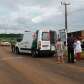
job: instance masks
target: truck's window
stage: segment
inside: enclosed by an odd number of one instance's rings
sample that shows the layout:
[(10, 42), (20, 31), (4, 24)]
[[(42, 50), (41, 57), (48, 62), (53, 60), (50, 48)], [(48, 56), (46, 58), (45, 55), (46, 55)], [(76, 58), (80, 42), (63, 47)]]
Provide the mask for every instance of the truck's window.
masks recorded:
[(49, 41), (49, 32), (43, 32), (42, 35), (42, 40), (45, 41)]

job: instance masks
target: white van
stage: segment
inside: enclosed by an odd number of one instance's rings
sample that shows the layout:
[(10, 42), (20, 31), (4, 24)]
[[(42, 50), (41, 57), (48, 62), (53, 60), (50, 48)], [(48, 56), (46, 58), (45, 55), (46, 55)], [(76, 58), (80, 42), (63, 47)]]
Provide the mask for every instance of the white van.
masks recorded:
[(23, 36), (23, 40), (21, 42), (17, 42), (15, 48), (16, 46), (15, 51), (17, 53), (22, 53), (20, 52), (27, 53), (31, 53), (33, 57), (39, 56), (43, 55), (41, 56), (46, 55), (48, 55), (49, 56), (54, 54), (55, 50), (55, 42), (57, 38), (57, 34), (56, 31), (47, 29), (39, 29), (41, 30), (37, 30), (35, 33), (35, 35), (33, 38), (32, 33), (33, 32), (27, 31), (25, 32)]
[(25, 31), (22, 37), (22, 41), (21, 39), (20, 41), (18, 37), (17, 42), (15, 46), (15, 52), (16, 54), (23, 53), (31, 53), (31, 48), (33, 39), (32, 34), (32, 32), (30, 31)]
[(35, 49), (34, 50), (32, 53), (33, 56), (40, 55), (38, 56), (43, 55), (53, 55), (55, 51), (55, 42), (57, 37), (56, 32), (57, 31), (53, 31), (48, 29), (40, 29), (42, 30), (38, 30), (37, 29), (36, 34), (37, 48)]

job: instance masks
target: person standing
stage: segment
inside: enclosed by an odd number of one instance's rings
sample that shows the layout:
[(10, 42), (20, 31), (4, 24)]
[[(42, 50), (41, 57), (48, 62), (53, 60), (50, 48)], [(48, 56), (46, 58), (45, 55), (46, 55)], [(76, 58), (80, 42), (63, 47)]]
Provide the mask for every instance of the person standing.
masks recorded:
[(63, 43), (60, 38), (57, 40), (55, 47), (56, 45), (57, 55), (57, 63), (64, 63), (64, 62), (63, 53), (64, 55), (63, 48), (64, 50), (63, 45), (64, 47)]
[(15, 51), (15, 46), (16, 42), (14, 41), (12, 41), (11, 44), (11, 49), (14, 54)]
[(68, 36), (67, 43), (68, 55), (68, 63), (74, 63), (74, 39), (72, 35), (71, 34), (69, 38)]
[(80, 38), (76, 38), (74, 45), (75, 45), (74, 50), (75, 55), (76, 59), (76, 60), (80, 61), (81, 51), (82, 53), (81, 43), (79, 39)]

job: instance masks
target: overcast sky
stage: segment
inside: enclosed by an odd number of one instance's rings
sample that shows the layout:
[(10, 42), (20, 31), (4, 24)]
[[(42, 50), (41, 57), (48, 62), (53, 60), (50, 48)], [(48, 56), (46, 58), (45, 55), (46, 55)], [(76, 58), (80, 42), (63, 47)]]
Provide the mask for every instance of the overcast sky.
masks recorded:
[[(65, 6), (61, 5), (61, 1), (65, 1), (63, 0), (0, 0), (0, 33), (5, 32), (16, 32), (14, 33), (19, 32), (23, 32), (24, 30), (28, 30), (35, 31), (37, 29), (44, 28), (57, 29), (55, 30), (63, 29), (64, 27), (64, 7)], [(64, 0), (68, 2), (66, 3), (70, 3), (70, 5), (68, 7), (68, 29), (69, 31), (80, 30), (84, 30), (84, 0)]]

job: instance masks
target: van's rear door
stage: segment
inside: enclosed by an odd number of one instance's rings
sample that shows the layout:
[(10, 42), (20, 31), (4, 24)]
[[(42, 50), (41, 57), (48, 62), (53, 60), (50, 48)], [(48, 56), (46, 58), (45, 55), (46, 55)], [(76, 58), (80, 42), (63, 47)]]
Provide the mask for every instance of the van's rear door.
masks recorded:
[(55, 44), (57, 37), (56, 31), (50, 31), (50, 44)]
[(41, 45), (41, 50), (50, 50), (50, 33), (48, 32), (42, 32)]
[(51, 50), (55, 50), (55, 44), (57, 37), (56, 31), (50, 31), (50, 44)]

